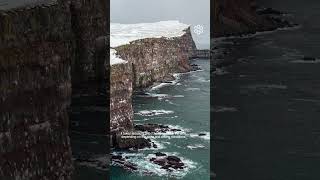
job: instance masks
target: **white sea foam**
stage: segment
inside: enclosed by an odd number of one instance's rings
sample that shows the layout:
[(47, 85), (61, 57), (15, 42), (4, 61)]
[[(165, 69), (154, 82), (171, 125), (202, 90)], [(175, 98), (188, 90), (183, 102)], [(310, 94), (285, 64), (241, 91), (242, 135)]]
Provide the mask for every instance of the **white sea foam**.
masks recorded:
[[(180, 158), (181, 160), (184, 164), (185, 165), (183, 170), (178, 170), (172, 169), (173, 171), (172, 172), (168, 172), (167, 170), (161, 168), (161, 166), (154, 163), (149, 160), (152, 158), (156, 158), (156, 155), (152, 153), (152, 154), (135, 153), (121, 152), (114, 152), (111, 154), (116, 155), (120, 155), (125, 158), (129, 162), (135, 164), (138, 170), (136, 172), (145, 177), (145, 176), (150, 175), (156, 175), (156, 176), (180, 179), (187, 175), (190, 171), (191, 169), (195, 169), (197, 164), (197, 163), (183, 157), (179, 156), (179, 153), (173, 152), (164, 152), (166, 155), (171, 156), (176, 156)], [(112, 162), (111, 165), (116, 166), (120, 166), (121, 168), (121, 164), (117, 164), (116, 162)]]
[[(158, 174), (159, 176), (172, 177), (176, 178), (177, 179), (181, 179), (185, 177), (191, 170), (196, 168), (197, 164), (197, 163), (191, 160), (179, 156), (179, 153), (173, 152), (164, 152), (166, 155), (171, 156), (175, 156), (179, 157), (184, 164), (184, 168), (185, 169), (181, 170), (170, 169), (174, 171), (170, 172), (160, 168), (162, 167), (158, 165), (152, 166), (154, 165), (150, 166), (154, 168), (155, 169), (148, 169), (154, 174)], [(156, 155), (154, 154), (149, 154), (146, 158), (146, 160), (152, 164), (154, 164), (149, 160), (152, 158), (156, 158)]]
[[(194, 138), (198, 138), (206, 140), (210, 140), (210, 133), (208, 132), (201, 132), (197, 133), (192, 133), (191, 132), (190, 137)], [(206, 134), (201, 136), (199, 134)]]
[(148, 92), (149, 93), (144, 93), (147, 95), (140, 95), (140, 97), (155, 97), (159, 99), (159, 100), (168, 99), (178, 98), (182, 98), (185, 96), (181, 95), (174, 95), (164, 94), (160, 94)]
[(157, 116), (167, 114), (173, 114), (174, 112), (175, 111), (167, 110), (143, 110), (141, 111), (137, 112), (139, 113), (134, 113), (141, 116)]
[(152, 87), (151, 87), (150, 91), (152, 91), (157, 90), (166, 86), (169, 86), (174, 84), (172, 83), (161, 83), (157, 85), (156, 85)]
[(210, 82), (210, 79), (206, 79), (202, 77), (199, 78), (195, 81), (201, 82), (205, 82), (206, 83)]
[(205, 146), (201, 144), (195, 144), (193, 145), (189, 145), (186, 147), (192, 150), (195, 149), (204, 148)]

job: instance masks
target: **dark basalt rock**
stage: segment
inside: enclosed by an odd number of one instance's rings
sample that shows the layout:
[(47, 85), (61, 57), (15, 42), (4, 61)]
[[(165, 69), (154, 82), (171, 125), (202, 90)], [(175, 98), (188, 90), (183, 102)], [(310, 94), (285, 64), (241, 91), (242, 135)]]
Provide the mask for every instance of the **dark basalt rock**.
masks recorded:
[(202, 69), (198, 66), (199, 65), (194, 64), (191, 64), (191, 71), (197, 71)]
[(181, 159), (175, 156), (169, 156), (167, 157), (168, 161), (173, 162), (180, 162), (181, 160)]
[(152, 147), (154, 148), (158, 148), (158, 146), (154, 143), (152, 141)]
[(184, 169), (185, 165), (181, 160), (179, 157), (175, 156), (168, 156), (165, 154), (160, 152), (156, 152), (158, 153), (155, 153), (157, 157), (155, 158), (151, 158), (150, 161), (162, 167), (161, 168), (161, 169), (165, 169), (170, 172), (174, 170)]
[(135, 130), (144, 132), (155, 133), (159, 132), (163, 133), (168, 132), (173, 132), (182, 131), (181, 129), (177, 129), (175, 128), (171, 129), (169, 126), (158, 124), (138, 124), (140, 125), (135, 125)]
[(166, 75), (160, 82), (165, 83), (173, 83), (171, 82), (176, 79), (175, 78), (173, 75), (169, 74), (170, 75)]
[(112, 161), (123, 168), (130, 171), (134, 171), (138, 170), (137, 165), (133, 163), (129, 162), (128, 162), (126, 157), (124, 158), (120, 155), (112, 155)]
[(130, 149), (136, 150), (141, 149), (154, 147), (148, 139), (142, 138), (124, 138), (118, 137), (116, 143), (114, 144), (114, 148), (118, 150), (132, 150)]
[(157, 156), (166, 156), (166, 154), (164, 153), (158, 152), (154, 154)]

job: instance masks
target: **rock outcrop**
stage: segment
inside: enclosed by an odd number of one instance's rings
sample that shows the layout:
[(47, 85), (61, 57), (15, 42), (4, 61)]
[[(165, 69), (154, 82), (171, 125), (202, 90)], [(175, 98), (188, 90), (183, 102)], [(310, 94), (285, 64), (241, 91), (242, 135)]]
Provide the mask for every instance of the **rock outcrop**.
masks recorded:
[[(137, 40), (115, 48), (118, 54), (118, 56), (127, 61), (126, 63), (115, 64), (111, 66), (111, 105), (110, 103), (111, 117), (110, 124), (112, 132), (116, 134), (121, 132), (132, 131), (134, 126), (133, 123), (132, 95), (134, 90), (142, 89), (150, 86), (157, 82), (173, 79), (173, 73), (189, 72), (192, 68), (189, 62), (189, 59), (196, 48), (196, 47), (191, 35), (190, 29), (189, 27), (181, 37), (167, 38), (149, 38)], [(125, 146), (118, 143), (114, 137), (112, 145)], [(124, 143), (135, 144), (127, 139)]]
[(281, 27), (289, 27), (295, 25), (285, 20), (282, 16), (283, 14), (278, 11), (263, 11), (259, 10), (255, 0), (214, 0), (213, 4), (214, 14), (212, 27), (213, 31), (213, 36), (216, 37), (235, 35), (251, 34), (260, 31), (269, 31), (274, 30)]
[[(80, 82), (87, 77), (101, 77), (105, 72), (104, 65), (107, 52), (104, 38), (107, 34), (107, 11), (106, 2), (102, 0), (93, 0), (83, 1), (77, 0), (67, 1), (60, 0), (42, 4), (38, 4), (0, 11), (0, 179), (26, 179), (71, 179), (73, 170), (72, 159), (68, 129), (69, 120), (67, 110), (70, 103), (73, 82)], [(70, 72), (81, 72), (81, 74)], [(100, 68), (95, 70), (95, 66)]]

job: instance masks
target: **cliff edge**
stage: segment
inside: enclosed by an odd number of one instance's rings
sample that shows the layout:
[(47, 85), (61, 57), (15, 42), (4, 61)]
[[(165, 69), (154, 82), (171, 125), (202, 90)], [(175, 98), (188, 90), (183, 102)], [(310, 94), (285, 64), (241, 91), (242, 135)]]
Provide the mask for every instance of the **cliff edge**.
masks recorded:
[[(111, 83), (111, 94), (110, 113), (111, 119), (110, 123), (111, 129), (111, 133), (115, 133), (133, 130), (133, 112), (131, 99), (134, 91), (149, 87), (157, 82), (168, 81), (173, 80), (173, 73), (178, 73), (187, 72), (191, 70), (189, 59), (192, 55), (196, 47), (191, 34), (189, 26), (175, 21), (144, 24), (127, 25), (111, 24), (111, 34), (110, 45), (113, 50), (113, 54), (111, 53)], [(125, 33), (117, 31), (117, 29), (128, 29), (124, 31), (136, 32), (135, 34)], [(129, 37), (120, 38), (124, 34)]]

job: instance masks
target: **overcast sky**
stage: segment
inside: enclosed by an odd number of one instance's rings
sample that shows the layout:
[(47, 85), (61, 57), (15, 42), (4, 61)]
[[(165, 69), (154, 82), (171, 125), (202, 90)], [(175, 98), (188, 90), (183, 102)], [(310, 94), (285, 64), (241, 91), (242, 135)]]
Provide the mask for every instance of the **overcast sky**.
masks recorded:
[(200, 48), (209, 48), (210, 40), (210, 0), (111, 0), (111, 7), (110, 5), (111, 13), (111, 23), (141, 23), (162, 21), (169, 20), (178, 20), (183, 23), (192, 25), (192, 27), (198, 25), (202, 25), (204, 28), (204, 33), (200, 35), (193, 33), (193, 37), (199, 49)]

